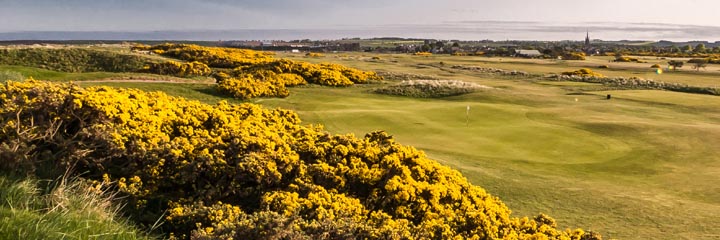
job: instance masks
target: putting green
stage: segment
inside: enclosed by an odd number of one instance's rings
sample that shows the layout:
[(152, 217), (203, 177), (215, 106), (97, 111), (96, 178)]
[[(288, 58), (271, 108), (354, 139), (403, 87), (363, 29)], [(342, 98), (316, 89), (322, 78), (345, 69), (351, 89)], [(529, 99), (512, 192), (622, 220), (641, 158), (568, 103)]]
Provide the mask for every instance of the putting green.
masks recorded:
[[(476, 102), (472, 101), (455, 101), (383, 96), (364, 92), (359, 90), (324, 88), (293, 88), (293, 94), (286, 99), (266, 99), (261, 102), (265, 105), (296, 109), (306, 123), (321, 123), (330, 131), (336, 133), (352, 132), (358, 135), (377, 130), (383, 130), (396, 135), (400, 142), (431, 152), (448, 150), (468, 153), (479, 158), (498, 158), (514, 161), (566, 164), (596, 163), (621, 158), (632, 149), (622, 141), (597, 134), (568, 125), (553, 124), (527, 117), (534, 109), (520, 105)], [(470, 105), (470, 111), (466, 122), (466, 107)]]

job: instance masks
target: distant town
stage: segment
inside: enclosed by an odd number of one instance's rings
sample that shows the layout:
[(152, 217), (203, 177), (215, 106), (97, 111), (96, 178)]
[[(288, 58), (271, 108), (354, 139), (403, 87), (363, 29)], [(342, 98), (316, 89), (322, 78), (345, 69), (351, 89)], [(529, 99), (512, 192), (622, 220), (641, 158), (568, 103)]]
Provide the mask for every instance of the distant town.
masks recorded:
[(581, 53), (585, 55), (603, 55), (623, 52), (628, 54), (643, 55), (700, 57), (710, 54), (720, 54), (720, 41), (711, 42), (707, 41), (674, 42), (670, 41), (606, 41), (598, 39), (591, 39), (591, 31), (577, 41), (525, 41), (507, 40), (503, 41), (483, 40), (474, 41), (460, 40), (444, 40), (388, 37), (363, 39), (359, 38), (348, 38), (336, 40), (312, 40), (308, 39), (287, 41), (281, 40), (180, 41), (142, 41), (73, 40), (61, 41), (32, 40), (0, 41), (0, 45), (62, 44), (105, 44), (132, 43), (155, 44), (166, 42), (196, 44), (206, 46), (215, 46), (270, 51), (301, 52), (363, 52), (386, 53), (414, 53), (423, 52), (435, 54), (472, 55), (497, 56), (511, 56), (533, 58), (572, 58), (572, 54)]

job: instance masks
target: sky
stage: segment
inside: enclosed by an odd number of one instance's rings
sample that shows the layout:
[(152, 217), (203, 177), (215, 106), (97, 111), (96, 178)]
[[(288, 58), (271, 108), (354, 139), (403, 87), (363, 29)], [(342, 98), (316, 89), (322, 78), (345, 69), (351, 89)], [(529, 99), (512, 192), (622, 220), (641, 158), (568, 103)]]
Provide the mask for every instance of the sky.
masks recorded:
[[(124, 32), (246, 30), (250, 29), (337, 30), (336, 35), (328, 35), (327, 31), (313, 35), (301, 30), (309, 38), (370, 36), (445, 37), (531, 40), (553, 40), (574, 39), (586, 30), (593, 32), (595, 37), (604, 39), (689, 40), (720, 40), (720, 22), (716, 12), (720, 7), (720, 0), (610, 0), (596, 1), (574, 0), (396, 0), (236, 0), (0, 0), (0, 39), (25, 39), (26, 36), (1, 36), (1, 33), (47, 31), (75, 31), (84, 32), (99, 31)], [(244, 36), (251, 39), (267, 36), (278, 38), (276, 33), (255, 36), (252, 31)], [(286, 32), (288, 39), (298, 35), (296, 31)], [(205, 36), (209, 39), (220, 39), (222, 36)], [(182, 37), (192, 39), (203, 36)]]
[(170, 30), (273, 29), (341, 28), (401, 24), (430, 24), (475, 21), (525, 21), (562, 23), (585, 22), (613, 22), (658, 23), (720, 26), (716, 12), (720, 7), (720, 1), (712, 0), (606, 0), (602, 1), (560, 0), (533, 1), (521, 0), (400, 0), (391, 1), (377, 0), (198, 0), (0, 0), (0, 31), (145, 31)]

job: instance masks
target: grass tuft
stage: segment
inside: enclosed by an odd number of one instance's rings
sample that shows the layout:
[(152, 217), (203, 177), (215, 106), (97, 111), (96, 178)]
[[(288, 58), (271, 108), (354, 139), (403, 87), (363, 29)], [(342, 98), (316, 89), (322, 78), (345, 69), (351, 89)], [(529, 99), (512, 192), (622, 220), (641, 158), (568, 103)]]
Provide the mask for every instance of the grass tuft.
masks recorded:
[[(115, 197), (113, 193), (101, 189), (100, 185), (94, 185), (87, 181), (80, 179), (64, 179), (49, 183), (27, 178), (20, 180), (0, 175), (0, 239), (152, 239), (152, 238), (119, 216), (120, 207), (110, 201)], [(44, 192), (42, 185), (50, 186)]]
[(20, 81), (25, 79), (25, 76), (18, 72), (6, 70), (2, 71), (0, 71), (0, 82), (9, 81)]

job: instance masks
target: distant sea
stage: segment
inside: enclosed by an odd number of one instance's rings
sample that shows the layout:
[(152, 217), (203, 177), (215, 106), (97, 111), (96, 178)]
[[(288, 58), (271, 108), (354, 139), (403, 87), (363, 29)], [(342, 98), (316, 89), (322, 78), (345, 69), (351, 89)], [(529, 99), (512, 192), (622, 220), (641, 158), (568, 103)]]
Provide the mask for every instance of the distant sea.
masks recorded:
[(622, 40), (635, 40), (658, 41), (663, 40), (683, 42), (688, 41), (720, 41), (720, 26), (677, 25), (673, 24), (641, 23), (586, 22), (578, 23), (515, 22), (495, 21), (468, 21), (426, 25), (416, 25), (348, 26), (319, 29), (248, 29), (226, 30), (136, 31), (30, 31), (0, 32), (0, 40), (178, 40), (201, 41), (236, 40), (294, 40), (301, 39), (324, 40), (351, 38), (367, 38), (390, 37), (452, 40), (540, 40), (544, 41), (583, 40), (587, 31), (591, 38), (611, 41)]

